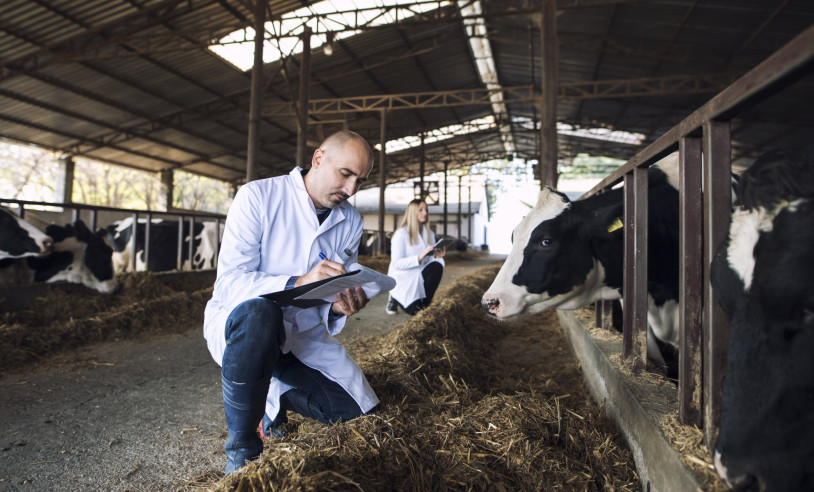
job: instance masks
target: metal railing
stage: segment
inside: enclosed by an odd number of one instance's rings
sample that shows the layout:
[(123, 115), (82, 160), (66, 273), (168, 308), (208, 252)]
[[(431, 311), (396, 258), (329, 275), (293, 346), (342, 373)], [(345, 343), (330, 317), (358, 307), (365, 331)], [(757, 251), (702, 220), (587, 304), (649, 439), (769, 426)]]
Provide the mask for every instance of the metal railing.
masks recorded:
[[(17, 206), (17, 212), (20, 217), (25, 219), (26, 213), (26, 207), (48, 207), (66, 209), (71, 211), (71, 223), (81, 219), (82, 212), (87, 212), (89, 228), (96, 231), (99, 212), (106, 212), (123, 217), (133, 217), (133, 224), (137, 224), (140, 218), (145, 218), (144, 259), (145, 269), (148, 264), (151, 252), (150, 237), (154, 217), (162, 217), (174, 218), (178, 224), (178, 234), (176, 268), (180, 272), (183, 266), (184, 222), (189, 222), (190, 240), (188, 246), (188, 256), (190, 263), (190, 269), (193, 269), (194, 242), (193, 233), (196, 220), (202, 221), (206, 219), (216, 222), (216, 235), (214, 256), (216, 265), (219, 251), (221, 229), (221, 225), (225, 220), (226, 215), (203, 212), (182, 210), (168, 211), (138, 210), (73, 203), (58, 203), (0, 198), (0, 204), (8, 205), (12, 204)], [(136, 271), (136, 244), (138, 233), (138, 227), (133, 227), (130, 239), (132, 254), (129, 259), (131, 271)], [(54, 212), (39, 212), (49, 214)]]
[[(679, 420), (685, 424), (703, 427), (706, 445), (714, 443), (719, 428), (723, 380), (729, 336), (729, 326), (712, 292), (709, 267), (717, 248), (727, 236), (731, 209), (731, 145), (730, 122), (734, 117), (780, 91), (814, 70), (814, 25), (802, 33), (675, 126), (586, 193), (584, 197), (600, 193), (623, 181), (625, 223), (633, 226), (625, 228), (623, 357), (631, 361), (635, 371), (644, 369), (646, 360), (647, 298), (647, 229), (648, 167), (678, 149), (680, 162), (679, 215), (680, 278), (679, 317), (680, 340), (679, 353)], [(597, 325), (608, 326), (608, 305), (597, 305)]]

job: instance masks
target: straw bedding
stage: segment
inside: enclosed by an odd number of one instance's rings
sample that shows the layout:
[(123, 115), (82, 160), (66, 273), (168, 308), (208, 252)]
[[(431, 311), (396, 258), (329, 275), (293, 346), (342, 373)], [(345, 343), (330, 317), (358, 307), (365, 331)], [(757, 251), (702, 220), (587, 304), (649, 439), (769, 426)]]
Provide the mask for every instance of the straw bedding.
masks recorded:
[(311, 490), (636, 490), (640, 488), (630, 452), (590, 398), (552, 311), (501, 323), (487, 316), (479, 304), (482, 293), (496, 275), (497, 267), (486, 267), (440, 291), (433, 305), (390, 334), (349, 343), (347, 347), (362, 368), (382, 402), (377, 412), (351, 421), (328, 426), (292, 415), (290, 422), (294, 431), (288, 438), (267, 440), (261, 458), (214, 484), (210, 475), (188, 483), (188, 488), (207, 487), (214, 491)]
[(148, 334), (186, 331), (193, 326), (200, 326), (203, 320), (203, 307), (211, 296), (214, 276), (180, 277), (165, 282), (149, 272), (136, 272), (119, 275), (120, 288), (114, 295), (104, 295), (87, 288), (65, 289), (60, 285), (44, 285), (30, 304), (23, 309), (0, 313), (0, 374), (25, 370), (35, 363), (72, 348), (103, 341), (135, 337)]

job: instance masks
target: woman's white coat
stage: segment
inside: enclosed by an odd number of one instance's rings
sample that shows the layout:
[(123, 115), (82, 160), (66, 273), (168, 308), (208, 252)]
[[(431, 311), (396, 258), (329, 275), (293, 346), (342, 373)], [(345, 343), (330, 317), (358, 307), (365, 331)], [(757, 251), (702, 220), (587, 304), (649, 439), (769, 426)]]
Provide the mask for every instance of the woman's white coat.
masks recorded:
[(406, 226), (395, 231), (391, 239), (391, 260), (387, 274), (396, 280), (396, 286), (389, 294), (405, 308), (417, 300), (426, 297), (423, 279), (421, 272), (426, 266), (433, 262), (438, 262), (444, 267), (445, 263), (443, 258), (433, 258), (432, 252), (424, 257), (423, 261), (419, 263), (418, 256), (429, 246), (436, 243), (435, 235), (430, 229), (428, 238), (423, 227), (416, 244), (409, 244), (409, 236)]

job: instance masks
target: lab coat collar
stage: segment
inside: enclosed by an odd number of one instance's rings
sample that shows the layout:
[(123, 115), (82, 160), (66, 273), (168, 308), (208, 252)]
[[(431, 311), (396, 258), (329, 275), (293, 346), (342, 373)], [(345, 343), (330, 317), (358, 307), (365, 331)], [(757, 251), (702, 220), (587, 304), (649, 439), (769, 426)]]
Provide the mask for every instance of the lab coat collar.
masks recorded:
[(303, 169), (297, 165), (290, 173), (293, 182), (299, 194), (304, 197), (313, 212), (312, 219), (314, 224), (320, 232), (327, 230), (345, 219), (344, 207), (351, 206), (344, 200), (340, 205), (336, 206), (322, 224), (319, 224), (316, 214), (316, 209), (312, 200), (306, 189), (304, 181)]

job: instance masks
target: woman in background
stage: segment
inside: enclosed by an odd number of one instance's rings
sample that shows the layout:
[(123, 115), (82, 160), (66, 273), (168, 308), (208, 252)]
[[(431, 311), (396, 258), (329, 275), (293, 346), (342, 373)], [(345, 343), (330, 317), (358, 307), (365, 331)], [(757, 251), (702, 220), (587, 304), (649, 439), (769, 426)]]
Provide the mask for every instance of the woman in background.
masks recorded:
[(391, 292), (386, 309), (388, 314), (396, 314), (399, 306), (409, 315), (413, 315), (430, 304), (443, 275), (445, 248), (435, 249), (434, 245), (436, 241), (435, 235), (430, 229), (428, 221), (428, 207), (423, 199), (414, 199), (408, 205), (399, 228), (394, 233), (391, 240), (391, 260), (387, 274), (396, 280), (396, 285)]

